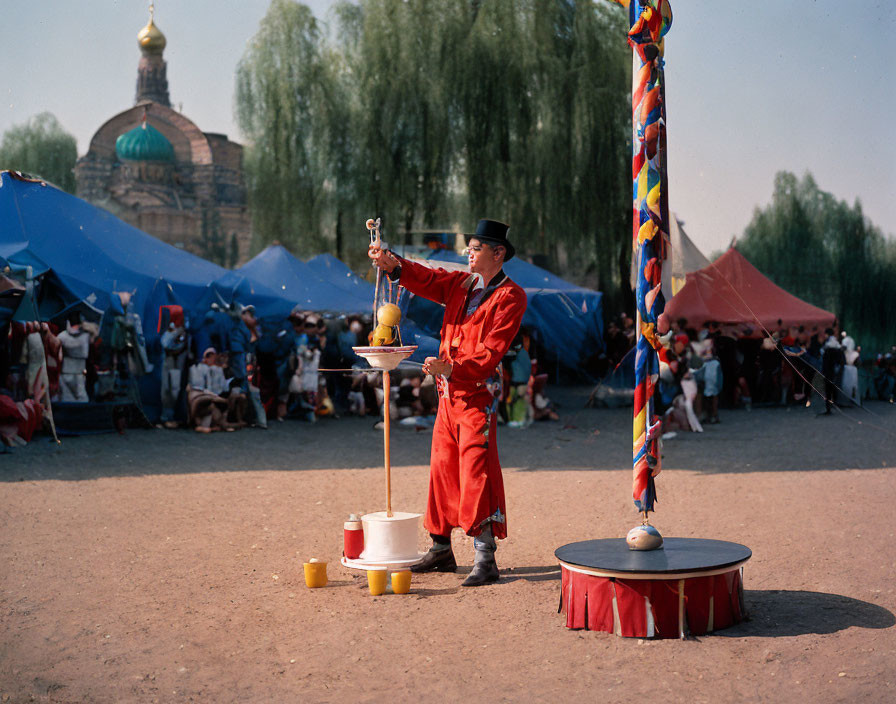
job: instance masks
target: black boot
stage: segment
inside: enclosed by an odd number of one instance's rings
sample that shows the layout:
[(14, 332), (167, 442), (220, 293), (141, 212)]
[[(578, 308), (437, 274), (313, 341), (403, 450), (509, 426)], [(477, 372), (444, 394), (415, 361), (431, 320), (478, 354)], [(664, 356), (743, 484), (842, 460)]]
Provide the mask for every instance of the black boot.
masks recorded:
[(411, 566), (410, 571), (414, 573), (443, 572), (456, 572), (457, 568), (455, 557), (451, 548), (439, 550), (429, 550), (424, 557), (421, 562)]
[(492, 583), (497, 582), (499, 578), (499, 571), (495, 560), (486, 560), (476, 561), (471, 572), (460, 586), (467, 587), (479, 586)]

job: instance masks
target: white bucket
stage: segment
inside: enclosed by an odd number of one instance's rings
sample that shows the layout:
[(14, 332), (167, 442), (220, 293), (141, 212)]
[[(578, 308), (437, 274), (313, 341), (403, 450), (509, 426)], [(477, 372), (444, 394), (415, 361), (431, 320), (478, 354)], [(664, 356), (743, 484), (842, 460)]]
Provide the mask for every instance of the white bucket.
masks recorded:
[(393, 512), (393, 517), (388, 517), (385, 511), (363, 515), (361, 519), (364, 533), (364, 549), (359, 560), (370, 562), (380, 562), (414, 560), (420, 557), (417, 549), (419, 520), (423, 514), (402, 512)]

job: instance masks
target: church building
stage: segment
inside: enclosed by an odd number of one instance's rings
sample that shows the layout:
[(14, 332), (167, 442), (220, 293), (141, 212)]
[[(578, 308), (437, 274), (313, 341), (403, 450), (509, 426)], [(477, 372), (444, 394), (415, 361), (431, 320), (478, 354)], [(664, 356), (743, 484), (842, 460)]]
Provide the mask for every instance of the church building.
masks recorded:
[(151, 6), (149, 22), (137, 35), (140, 52), (135, 105), (109, 119), (93, 136), (87, 153), (78, 160), (75, 169), (78, 196), (109, 211), (134, 226), (168, 243), (225, 266), (233, 266), (247, 260), (251, 238), (251, 228), (246, 186), (242, 169), (242, 146), (221, 134), (204, 132), (188, 118), (171, 107), (167, 77), (167, 65), (163, 57), (167, 39), (155, 24)]

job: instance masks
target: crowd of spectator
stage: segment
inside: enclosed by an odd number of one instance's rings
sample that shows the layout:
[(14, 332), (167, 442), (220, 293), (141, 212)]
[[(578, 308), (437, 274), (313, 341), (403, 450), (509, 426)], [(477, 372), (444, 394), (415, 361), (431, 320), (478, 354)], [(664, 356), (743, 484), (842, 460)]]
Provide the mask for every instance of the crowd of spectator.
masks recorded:
[[(358, 316), (328, 319), (316, 313), (295, 309), (283, 323), (257, 320), (253, 306), (243, 306), (237, 311), (212, 311), (192, 338), (192, 348), (195, 361), (189, 370), (187, 422), (199, 431), (230, 430), (250, 424), (266, 428), (268, 422), (294, 418), (312, 422), (344, 412), (362, 414), (377, 413), (382, 400), (369, 392), (367, 375), (361, 373), (322, 373), (321, 369), (350, 370), (363, 364), (351, 348), (365, 343), (371, 328), (369, 318)], [(169, 351), (163, 339), (166, 354), (178, 354), (177, 349)], [(176, 420), (165, 427), (178, 427)]]
[[(310, 422), (346, 414), (382, 419), (385, 409), (401, 423), (422, 428), (433, 424), (439, 400), (433, 379), (411, 365), (395, 370), (387, 406), (380, 375), (355, 354), (352, 347), (368, 344), (372, 328), (370, 316), (328, 317), (296, 309), (281, 323), (257, 320), (253, 306), (213, 307), (198, 324), (190, 325), (180, 306), (162, 306), (158, 326), (160, 334), (152, 349), (147, 349), (142, 324), (126, 292), (115, 296), (109, 312), (96, 324), (73, 312), (62, 327), (49, 323), (11, 323), (3, 360), (5, 387), (0, 394), (0, 436), (8, 441), (52, 414), (52, 402), (67, 404), (97, 403), (142, 405), (147, 402), (146, 385), (137, 382), (155, 370), (158, 378), (158, 428), (190, 427), (199, 433), (230, 432), (251, 425), (266, 427), (267, 422), (295, 418)], [(826, 329), (779, 326), (758, 338), (753, 329), (708, 322), (697, 330), (681, 319), (661, 322), (660, 370), (655, 399), (667, 433), (682, 430), (702, 432), (704, 425), (721, 422), (720, 408), (817, 403), (821, 413), (830, 414), (835, 404), (859, 403), (867, 397), (893, 402), (896, 395), (896, 347), (865, 361), (853, 338), (835, 327)], [(546, 393), (548, 375), (539, 364), (535, 332), (523, 327), (503, 360), (503, 384), (498, 393), (499, 420), (512, 428), (526, 428), (537, 420), (557, 420), (556, 408)], [(635, 341), (635, 322), (624, 314), (607, 323), (605, 369), (619, 368)]]
[[(0, 403), (38, 403), (44, 418), (52, 418), (52, 403), (61, 407), (103, 403), (115, 407), (130, 405), (143, 411), (156, 400), (159, 428), (189, 427), (200, 433), (235, 430), (251, 425), (266, 427), (267, 421), (292, 416), (312, 421), (337, 414), (332, 397), (345, 400), (353, 383), (365, 392), (365, 383), (318, 373), (319, 366), (349, 366), (362, 363), (350, 348), (361, 343), (371, 324), (361, 317), (328, 321), (316, 314), (296, 310), (280, 324), (257, 320), (253, 306), (214, 307), (204, 318), (191, 326), (180, 306), (162, 306), (159, 313), (157, 342), (148, 349), (143, 334), (143, 323), (131, 305), (128, 293), (113, 295), (113, 305), (98, 323), (84, 320), (79, 312), (71, 313), (62, 327), (49, 323), (11, 323), (3, 366), (5, 383)], [(148, 374), (158, 378), (158, 397), (154, 397), (152, 384), (144, 384)]]
[[(309, 422), (346, 415), (373, 417), (375, 424), (387, 412), (401, 423), (421, 428), (433, 425), (439, 401), (434, 380), (410, 363), (393, 371), (390, 398), (384, 399), (382, 375), (354, 353), (353, 347), (369, 344), (372, 328), (370, 315), (330, 318), (296, 308), (284, 322), (257, 319), (253, 306), (214, 307), (199, 321), (189, 321), (179, 305), (161, 306), (158, 320), (150, 323), (160, 333), (149, 347), (143, 335), (143, 324), (126, 293), (113, 296), (113, 307), (98, 323), (84, 320), (79, 313), (71, 313), (62, 328), (51, 323), (10, 324), (5, 396), (11, 415), (21, 412), (13, 406), (30, 398), (38, 417), (51, 418), (53, 404), (69, 411), (81, 404), (129, 405), (156, 419), (155, 426), (164, 429), (189, 428), (198, 433), (232, 432), (248, 426), (267, 427), (267, 423), (293, 418)], [(504, 361), (504, 383), (499, 395), (500, 419), (511, 427), (524, 428), (536, 420), (558, 418), (545, 390), (548, 375), (540, 371), (531, 331), (522, 330)], [(114, 421), (121, 431), (134, 418), (122, 416)], [(145, 381), (156, 378), (157, 386)]]
[[(558, 420), (554, 404), (547, 396), (546, 390), (548, 375), (540, 369), (532, 330), (522, 328), (502, 361), (502, 383), (495, 390), (499, 423), (515, 429), (525, 429), (537, 420)], [(421, 428), (434, 425), (438, 404), (437, 388), (433, 376), (425, 376), (417, 369), (399, 370), (391, 375), (399, 381), (391, 386), (390, 417), (402, 424)], [(381, 373), (356, 369), (351, 375), (351, 389), (349, 393), (349, 408), (352, 413), (382, 415), (383, 394)]]
[[(709, 320), (698, 330), (688, 325), (687, 319), (660, 321), (660, 369), (655, 398), (658, 410), (664, 417), (664, 432), (683, 430), (703, 432), (703, 425), (720, 422), (719, 407), (750, 409), (755, 406), (803, 404), (809, 406), (815, 401), (825, 415), (830, 415), (835, 405), (860, 404), (864, 398), (874, 398), (893, 402), (896, 388), (896, 347), (863, 363), (862, 351), (853, 338), (835, 326), (825, 329), (778, 325), (758, 338), (749, 326), (726, 326)], [(612, 370), (621, 364), (634, 343), (634, 323), (629, 316), (623, 315), (608, 324), (606, 339), (607, 366)]]
[(526, 428), (537, 420), (559, 420), (554, 404), (547, 396), (546, 390), (548, 374), (539, 367), (533, 331), (524, 326), (517, 334), (502, 362), (503, 378), (502, 391), (499, 404), (499, 419), (512, 428)]

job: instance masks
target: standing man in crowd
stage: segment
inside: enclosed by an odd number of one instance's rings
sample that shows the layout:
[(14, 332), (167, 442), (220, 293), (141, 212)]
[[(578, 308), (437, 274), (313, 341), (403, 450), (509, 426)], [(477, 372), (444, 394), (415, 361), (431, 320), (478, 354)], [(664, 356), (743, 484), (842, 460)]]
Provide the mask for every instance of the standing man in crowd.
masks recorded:
[(500, 364), (520, 326), (527, 303), (525, 292), (504, 274), (503, 265), (516, 251), (507, 239), (508, 225), (496, 221), (480, 220), (475, 234), (468, 236), (467, 250), (470, 273), (436, 270), (403, 259), (374, 245), (368, 253), (375, 264), (409, 291), (445, 306), (438, 357), (426, 358), (423, 370), (436, 378), (439, 392), (438, 414), (433, 433), (428, 503), (424, 524), (434, 543), (420, 564), (412, 568), (412, 572), (457, 571), (450, 538), (453, 527), (460, 527), (474, 539), (475, 554), (474, 567), (462, 586), (477, 586), (498, 581), (499, 573), (495, 559), (496, 541), (507, 536), (505, 499), (497, 445), (497, 402), (500, 397)]
[(178, 428), (178, 423), (174, 419), (177, 403), (180, 393), (187, 359), (188, 343), (183, 310), (181, 306), (170, 306), (170, 323), (160, 339), (163, 356), (161, 383), (161, 416), (160, 421), (162, 426), (169, 429)]
[(58, 339), (61, 344), (63, 356), (62, 365), (62, 371), (60, 379), (61, 401), (68, 402), (88, 403), (89, 399), (86, 388), (86, 366), (90, 342), (89, 335), (82, 327), (81, 317), (79, 313), (74, 313), (67, 322), (65, 330), (59, 334)]
[(829, 328), (824, 331), (827, 338), (823, 348), (822, 363), (822, 373), (824, 378), (825, 400), (825, 410), (822, 415), (831, 415), (832, 408), (835, 404), (837, 390), (842, 382), (842, 375), (845, 362), (845, 355), (834, 328)]
[[(249, 368), (250, 358), (254, 367), (254, 357), (255, 347), (259, 337), (258, 330), (258, 322), (255, 316), (255, 308), (251, 305), (241, 306), (239, 319), (231, 329), (229, 334), (230, 364), (233, 381), (231, 388), (231, 394), (236, 393), (247, 399), (245, 407), (252, 406), (256, 424), (266, 428), (266, 419), (258, 395), (257, 387), (252, 386), (250, 379)], [(241, 425), (245, 419), (241, 417), (237, 417), (236, 422)]]

